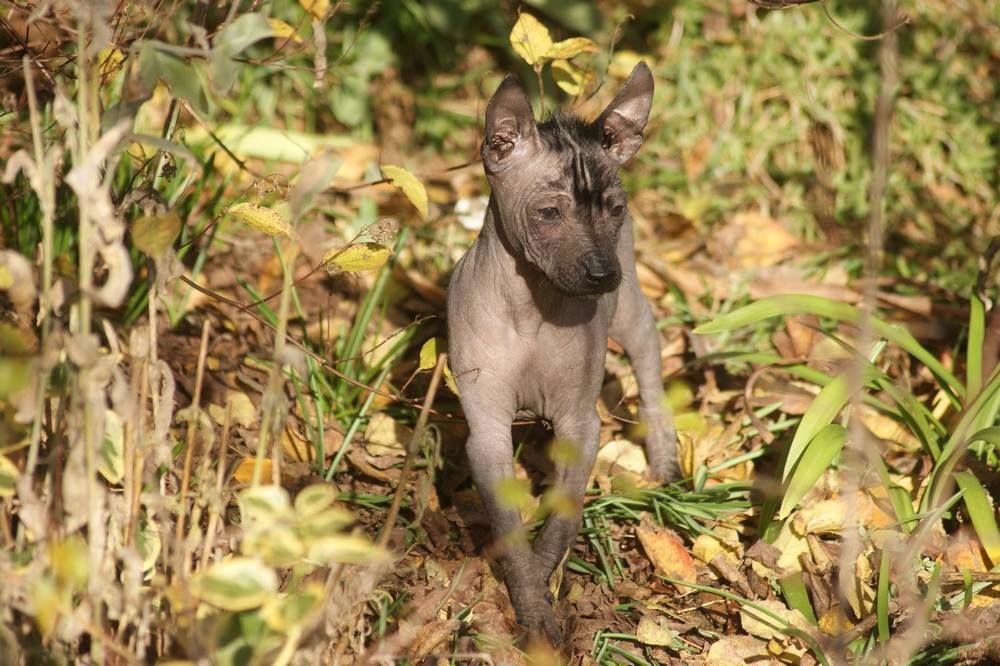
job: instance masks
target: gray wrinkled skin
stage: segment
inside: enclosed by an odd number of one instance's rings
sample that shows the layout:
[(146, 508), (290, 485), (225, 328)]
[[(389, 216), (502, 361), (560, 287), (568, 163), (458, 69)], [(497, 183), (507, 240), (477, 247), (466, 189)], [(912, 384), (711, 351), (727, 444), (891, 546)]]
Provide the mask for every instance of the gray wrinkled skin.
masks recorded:
[[(448, 297), (450, 366), (455, 373), (470, 431), (467, 449), (473, 476), (492, 523), (511, 600), (519, 620), (531, 637), (559, 644), (560, 633), (547, 592), (547, 580), (576, 539), (586, 483), (597, 452), (600, 424), (596, 404), (604, 374), (607, 337), (612, 337), (625, 349), (635, 370), (640, 390), (640, 416), (647, 428), (646, 448), (652, 474), (661, 481), (677, 477), (676, 442), (671, 419), (662, 404), (660, 345), (651, 310), (637, 283), (632, 225), (617, 169), (639, 149), (652, 98), (653, 82), (648, 67), (640, 62), (608, 108), (591, 124), (563, 114), (537, 126), (523, 88), (510, 76), (501, 84), (487, 107), (483, 159), (492, 193), (483, 231), (453, 272)], [(528, 411), (551, 421), (557, 440), (573, 443), (574, 459), (556, 462), (556, 485), (573, 503), (574, 513), (553, 513), (531, 544), (517, 510), (498, 500), (496, 488), (514, 475), (511, 425), (518, 411)]]

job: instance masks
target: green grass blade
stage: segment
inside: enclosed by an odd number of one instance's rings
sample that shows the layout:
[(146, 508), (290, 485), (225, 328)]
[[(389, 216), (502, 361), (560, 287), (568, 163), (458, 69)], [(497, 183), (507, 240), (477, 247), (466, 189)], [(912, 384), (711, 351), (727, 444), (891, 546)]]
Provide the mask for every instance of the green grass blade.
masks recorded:
[(874, 457), (874, 466), (882, 484), (887, 490), (888, 496), (898, 521), (905, 532), (911, 532), (915, 529), (918, 519), (913, 508), (911, 495), (905, 488), (893, 482), (889, 476), (885, 463), (880, 457)]
[(976, 293), (970, 300), (970, 310), (966, 360), (966, 394), (970, 399), (978, 394), (982, 385), (982, 374), (983, 348), (985, 332), (985, 311), (984, 304)]
[(994, 507), (984, 488), (977, 478), (970, 471), (962, 471), (955, 474), (956, 483), (964, 491), (963, 499), (974, 528), (993, 566), (1000, 563), (1000, 529), (997, 524)]
[(801, 572), (796, 572), (779, 580), (779, 585), (783, 595), (789, 607), (801, 612), (808, 621), (814, 625), (818, 625), (818, 621), (809, 599), (807, 590)]
[(876, 598), (876, 606), (878, 633), (878, 641), (884, 644), (890, 639), (889, 616), (889, 607), (890, 595), (889, 591), (890, 575), (890, 554), (888, 550), (882, 550)]
[[(824, 387), (811, 403), (803, 416), (794, 436), (787, 455), (782, 474), (782, 481), (786, 482), (809, 444), (826, 426), (830, 425), (850, 399), (852, 378), (845, 372)], [(866, 367), (862, 383), (867, 384), (875, 379), (876, 374)]]
[[(862, 321), (862, 312), (854, 306), (821, 297), (798, 294), (788, 294), (761, 299), (744, 307), (721, 316), (713, 321), (697, 327), (693, 333), (704, 335), (731, 331), (773, 317), (806, 314), (857, 324)], [(916, 340), (908, 330), (900, 326), (887, 323), (873, 316), (867, 320), (876, 334), (894, 343), (909, 353), (926, 366), (939, 380), (955, 407), (961, 407), (961, 399), (965, 394), (964, 386), (940, 361)]]
[(965, 411), (958, 424), (954, 429), (932, 471), (927, 491), (921, 499), (921, 511), (925, 512), (937, 506), (941, 501), (946, 482), (967, 448), (974, 440), (969, 437), (970, 430), (974, 433), (971, 437), (989, 437), (992, 429), (981, 426), (995, 421), (1000, 404), (1000, 366), (993, 373), (990, 380)]
[(777, 517), (781, 520), (785, 519), (797, 506), (809, 489), (813, 487), (830, 464), (842, 450), (847, 438), (847, 429), (837, 424), (830, 423), (821, 429), (808, 444), (791, 472)]

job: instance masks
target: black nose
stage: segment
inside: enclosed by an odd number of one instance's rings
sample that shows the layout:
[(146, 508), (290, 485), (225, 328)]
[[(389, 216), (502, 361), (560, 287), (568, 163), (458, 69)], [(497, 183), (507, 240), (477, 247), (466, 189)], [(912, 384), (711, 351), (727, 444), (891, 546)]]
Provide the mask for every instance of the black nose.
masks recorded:
[(615, 274), (615, 267), (611, 261), (600, 253), (592, 253), (585, 256), (583, 261), (587, 279), (592, 285), (599, 285), (612, 279)]

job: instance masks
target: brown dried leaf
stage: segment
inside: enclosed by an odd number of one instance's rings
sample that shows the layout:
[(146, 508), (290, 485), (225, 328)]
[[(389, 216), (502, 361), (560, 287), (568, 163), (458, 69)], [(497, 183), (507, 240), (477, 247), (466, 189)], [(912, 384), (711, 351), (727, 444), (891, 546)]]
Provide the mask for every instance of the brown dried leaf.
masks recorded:
[(647, 555), (659, 574), (687, 582), (697, 582), (697, 573), (694, 562), (679, 536), (674, 531), (655, 525), (648, 516), (644, 516), (636, 530), (637, 535)]

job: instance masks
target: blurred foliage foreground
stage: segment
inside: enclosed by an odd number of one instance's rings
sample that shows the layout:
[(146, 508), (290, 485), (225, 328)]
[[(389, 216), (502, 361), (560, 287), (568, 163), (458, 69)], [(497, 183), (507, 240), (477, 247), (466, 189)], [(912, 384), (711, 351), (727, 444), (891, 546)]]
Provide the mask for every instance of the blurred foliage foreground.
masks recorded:
[[(143, 3), (2, 1), (0, 24), (0, 663), (426, 663), (671, 663), (997, 663), (1000, 659), (998, 484), (1000, 328), (993, 265), (1000, 230), (1000, 1), (804, 2), (758, 0), (494, 3), (483, 0), (363, 3), (299, 0)], [(481, 110), (504, 72), (515, 71), (538, 95), (540, 113), (560, 105), (591, 116), (640, 57), (654, 69), (658, 87), (645, 145), (625, 175), (637, 228), (640, 279), (660, 318), (669, 398), (677, 416), (685, 480), (661, 489), (644, 482), (633, 377), (613, 345), (601, 401), (603, 445), (580, 536), (555, 595), (567, 626), (564, 653), (524, 653), (502, 588), (482, 559), (488, 530), (462, 462), (463, 430), (440, 321), (448, 272), (481, 225), (487, 194), (477, 159)], [(554, 508), (531, 492), (546, 434), (519, 429), (518, 481), (509, 494), (530, 521)]]

